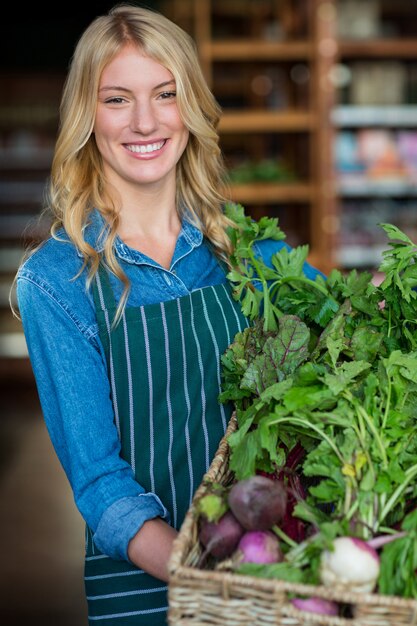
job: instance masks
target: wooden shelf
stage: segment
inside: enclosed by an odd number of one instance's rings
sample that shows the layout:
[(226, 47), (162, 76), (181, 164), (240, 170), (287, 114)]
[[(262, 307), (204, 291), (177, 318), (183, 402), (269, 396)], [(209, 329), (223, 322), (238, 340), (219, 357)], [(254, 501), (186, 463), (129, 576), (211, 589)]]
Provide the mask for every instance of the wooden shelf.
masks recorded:
[(306, 183), (267, 183), (255, 182), (257, 183), (237, 184), (233, 184), (229, 187), (232, 195), (232, 200), (244, 204), (257, 204), (261, 203), (270, 204), (277, 204), (289, 202), (294, 203), (309, 203), (313, 200), (315, 189), (313, 185)]
[(331, 115), (332, 122), (337, 126), (344, 128), (381, 127), (401, 128), (404, 127), (417, 127), (417, 105), (397, 105), (393, 106), (377, 105), (346, 105), (333, 108)]
[(290, 41), (286, 42), (266, 41), (256, 41), (249, 39), (232, 41), (230, 40), (206, 42), (201, 46), (201, 54), (205, 57), (209, 57), (214, 61), (234, 61), (241, 62), (245, 60), (254, 61), (264, 61), (307, 60), (313, 56), (313, 50), (310, 42), (304, 41)]
[(395, 39), (379, 38), (381, 39), (353, 40), (343, 40), (339, 42), (338, 48), (340, 57), (347, 59), (349, 58), (354, 59), (372, 58), (381, 59), (417, 59), (417, 38), (409, 39)]
[(314, 112), (308, 111), (278, 111), (258, 110), (230, 111), (225, 110), (219, 125), (219, 130), (221, 133), (252, 132), (281, 132), (308, 131), (313, 129), (316, 124), (316, 118)]
[[(216, 98), (228, 93), (225, 84), (230, 79), (233, 83), (232, 100), (245, 102), (245, 106), (236, 111), (238, 105), (224, 106), (219, 128), (221, 146), (230, 150), (231, 161), (238, 162), (239, 156), (233, 135), (241, 139), (245, 146), (246, 154), (241, 158), (248, 158), (255, 163), (261, 163), (265, 159), (279, 157), (302, 182), (297, 183), (261, 182), (229, 185), (233, 200), (263, 211), (269, 206), (291, 204), (305, 205), (305, 219), (299, 226), (300, 237), (310, 246), (318, 267), (324, 271), (332, 265), (334, 249), (333, 215), (335, 198), (331, 181), (333, 163), (331, 153), (334, 128), (329, 114), (333, 105), (334, 86), (330, 77), (330, 71), (337, 58), (337, 47), (335, 43), (335, 0), (309, 0), (306, 15), (300, 15), (297, 1), (270, 0), (264, 3), (262, 12), (254, 2), (247, 14), (239, 13), (239, 20), (246, 20), (242, 29), (246, 38), (235, 38), (237, 16), (227, 3), (217, 3), (213, 0), (200, 0), (193, 5), (194, 34), (205, 75)], [(240, 64), (239, 82), (229, 76), (222, 65), (228, 62)], [(214, 37), (213, 19), (221, 20), (221, 38)], [(290, 70), (297, 65), (303, 70), (301, 79)], [(261, 90), (255, 87), (257, 78), (261, 78)], [(270, 97), (262, 93), (265, 84)], [(221, 16), (216, 12), (220, 6)]]

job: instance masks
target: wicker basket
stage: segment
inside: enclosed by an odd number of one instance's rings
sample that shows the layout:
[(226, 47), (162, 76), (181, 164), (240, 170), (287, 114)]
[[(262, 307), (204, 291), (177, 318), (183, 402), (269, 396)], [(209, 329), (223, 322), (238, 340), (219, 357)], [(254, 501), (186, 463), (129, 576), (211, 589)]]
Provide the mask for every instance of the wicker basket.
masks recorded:
[[(199, 487), (176, 540), (170, 562), (169, 604), (168, 621), (170, 626), (305, 626), (312, 624), (326, 626), (394, 626), (417, 625), (417, 601), (390, 596), (343, 592), (323, 586), (304, 585), (234, 574), (230, 572), (199, 568), (198, 564), (202, 552), (197, 535), (197, 520), (194, 504), (206, 491), (206, 481), (215, 481), (225, 485), (231, 478), (228, 463), (229, 450), (227, 442), (227, 436), (237, 428), (234, 415), (229, 423), (227, 431), (219, 446), (217, 453), (205, 477)], [(294, 594), (301, 596), (314, 596), (336, 601), (348, 608), (350, 617), (335, 617), (303, 612), (293, 606), (290, 599)]]

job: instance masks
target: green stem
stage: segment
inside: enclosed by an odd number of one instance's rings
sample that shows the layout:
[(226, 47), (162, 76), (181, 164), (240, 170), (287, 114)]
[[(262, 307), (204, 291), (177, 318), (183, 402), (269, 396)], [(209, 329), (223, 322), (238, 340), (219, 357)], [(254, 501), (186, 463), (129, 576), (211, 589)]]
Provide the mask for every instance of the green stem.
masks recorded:
[(268, 283), (262, 271), (262, 265), (258, 261), (251, 248), (249, 252), (250, 256), (250, 260), (256, 273), (257, 279), (262, 284), (262, 288), (264, 305), (263, 318), (264, 316), (264, 330), (276, 330), (276, 324), (275, 319), (271, 310), (271, 300), (270, 302)]
[(381, 512), (379, 518), (379, 522), (382, 522), (394, 506), (401, 495), (405, 490), (408, 485), (413, 479), (417, 474), (417, 464), (416, 463), (405, 471), (406, 477), (401, 484), (397, 488), (387, 502), (385, 506)]
[(390, 337), (391, 333), (392, 325), (392, 311), (391, 307), (389, 307), (388, 312), (388, 324), (387, 337)]
[(284, 418), (280, 417), (281, 418), (274, 419), (270, 421), (268, 419), (268, 424), (272, 425), (287, 422), (300, 425), (313, 430), (319, 434), (321, 438), (325, 440), (333, 450), (338, 458), (342, 465), (344, 465), (345, 461), (336, 445), (334, 443), (320, 428), (310, 422), (306, 420), (301, 418), (293, 417)]
[(290, 282), (300, 282), (307, 285), (311, 286), (322, 293), (324, 295), (330, 298), (339, 306), (337, 302), (329, 292), (327, 288), (319, 284), (315, 281), (304, 276), (286, 276), (275, 282), (279, 282), (282, 284)]
[(344, 508), (344, 516), (349, 519), (348, 516), (349, 511), (351, 507), (352, 497), (352, 488), (351, 481), (350, 481), (347, 476), (345, 481), (346, 487), (345, 491)]
[(359, 421), (361, 422), (363, 417), (363, 419), (374, 436), (378, 446), (380, 450), (382, 460), (385, 467), (389, 466), (385, 448), (379, 434), (378, 430), (373, 422), (372, 418), (368, 414), (366, 410), (360, 405), (356, 402), (353, 396), (350, 392), (345, 391), (344, 394), (345, 398), (349, 401), (355, 406), (357, 413)]
[(378, 446), (380, 450), (382, 460), (385, 468), (388, 466), (388, 460), (385, 448), (379, 434), (378, 430), (373, 422), (371, 417), (368, 414), (363, 407), (359, 406), (358, 405), (357, 409), (361, 414), (364, 418), (369, 428), (374, 436)]
[(298, 547), (298, 543), (291, 539), (279, 526), (275, 525), (270, 529), (275, 533), (275, 534), (292, 548)]
[(388, 417), (389, 410), (391, 401), (392, 385), (391, 379), (388, 375), (388, 387), (387, 394), (386, 403), (382, 424), (382, 429), (386, 429), (386, 424)]
[(357, 498), (350, 507), (350, 508), (346, 513), (346, 519), (350, 521), (358, 508), (359, 504), (359, 500)]

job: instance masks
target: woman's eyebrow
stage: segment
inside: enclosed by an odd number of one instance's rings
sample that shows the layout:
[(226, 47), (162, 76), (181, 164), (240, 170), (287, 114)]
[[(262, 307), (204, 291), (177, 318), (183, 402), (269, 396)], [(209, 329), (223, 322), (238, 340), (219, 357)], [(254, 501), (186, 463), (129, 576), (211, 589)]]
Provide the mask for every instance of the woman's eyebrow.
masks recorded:
[[(106, 85), (101, 87), (100, 86), (99, 92), (115, 90), (118, 91), (128, 92), (131, 90), (127, 88), (122, 86), (116, 85)], [(175, 86), (175, 79), (171, 79), (173, 80), (165, 81), (159, 84), (152, 88), (154, 90), (160, 89), (169, 85), (171, 85)]]
[(111, 90), (128, 92), (131, 91), (125, 87), (120, 86), (116, 85), (110, 85), (106, 86), (107, 85), (104, 86), (99, 88), (99, 92), (106, 91), (113, 91)]
[(175, 81), (176, 80), (172, 79), (171, 80), (163, 82), (157, 85), (153, 88), (154, 90), (159, 89), (165, 87), (169, 85), (174, 85), (175, 87)]

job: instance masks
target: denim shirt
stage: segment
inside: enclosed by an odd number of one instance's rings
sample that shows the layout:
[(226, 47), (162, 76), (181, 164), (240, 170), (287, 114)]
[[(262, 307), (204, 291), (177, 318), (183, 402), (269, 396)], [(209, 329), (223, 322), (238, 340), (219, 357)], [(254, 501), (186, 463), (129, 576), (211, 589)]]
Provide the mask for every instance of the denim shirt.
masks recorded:
[[(128, 560), (127, 549), (130, 540), (147, 520), (159, 516), (169, 521), (169, 514), (157, 494), (147, 493), (135, 479), (132, 469), (120, 456), (120, 444), (115, 426), (106, 361), (99, 335), (92, 294), (86, 285), (87, 271), (81, 271), (83, 260), (80, 253), (62, 231), (60, 239), (50, 238), (22, 264), (17, 277), (17, 300), (43, 414), (53, 446), (71, 485), (76, 506), (93, 533), (96, 546), (112, 558)], [(225, 272), (198, 229), (185, 219), (177, 241), (170, 268), (166, 269), (148, 257), (117, 239), (115, 245), (116, 256), (131, 283), (127, 306), (137, 306), (166, 301), (188, 295), (193, 290), (226, 282)], [(103, 224), (100, 214), (95, 212), (84, 233), (86, 241), (100, 250)], [(265, 240), (257, 244), (257, 252), (266, 260), (287, 243)], [(119, 280), (110, 276), (117, 300), (123, 288)], [(318, 271), (306, 263), (305, 274), (313, 280)]]

